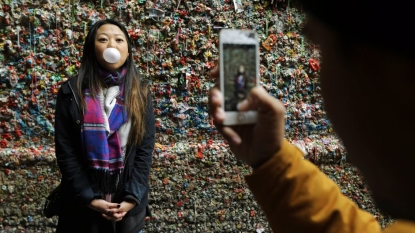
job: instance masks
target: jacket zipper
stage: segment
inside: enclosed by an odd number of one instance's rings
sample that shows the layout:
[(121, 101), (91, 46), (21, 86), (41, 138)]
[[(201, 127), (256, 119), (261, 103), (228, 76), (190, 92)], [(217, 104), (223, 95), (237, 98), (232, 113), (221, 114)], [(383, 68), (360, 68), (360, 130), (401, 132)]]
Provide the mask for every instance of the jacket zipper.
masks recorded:
[(69, 88), (70, 88), (75, 100), (77, 107), (79, 112), (83, 115), (78, 102), (74, 91), (72, 87), (71, 86), (70, 82), (68, 81)]
[[(124, 170), (125, 172), (126, 163), (130, 154), (132, 149), (130, 149), (128, 153), (126, 155), (123, 162), (124, 162)], [(119, 180), (116, 185), (116, 190), (118, 190)], [(124, 174), (123, 175), (124, 177)]]
[(127, 161), (132, 149), (131, 148), (125, 157), (124, 162), (124, 168), (125, 166)]

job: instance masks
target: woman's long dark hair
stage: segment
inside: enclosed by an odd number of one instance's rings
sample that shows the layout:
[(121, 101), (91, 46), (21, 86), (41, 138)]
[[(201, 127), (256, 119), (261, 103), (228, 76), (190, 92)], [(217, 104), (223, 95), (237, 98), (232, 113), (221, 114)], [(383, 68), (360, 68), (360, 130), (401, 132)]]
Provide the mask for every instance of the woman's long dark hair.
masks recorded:
[(127, 70), (124, 80), (124, 92), (125, 106), (131, 123), (131, 127), (128, 139), (128, 144), (132, 145), (141, 144), (145, 131), (145, 119), (147, 100), (148, 88), (146, 83), (142, 82), (137, 70), (134, 64), (132, 56), (131, 41), (127, 31), (125, 27), (117, 21), (110, 19), (106, 19), (97, 22), (91, 27), (85, 40), (83, 50), (83, 54), (80, 68), (78, 72), (78, 80), (77, 84), (78, 90), (78, 94), (80, 97), (82, 110), (85, 110), (86, 106), (83, 90), (87, 88), (90, 90), (92, 97), (96, 97), (102, 88), (106, 87), (99, 74), (98, 69), (98, 63), (95, 56), (95, 39), (97, 31), (102, 25), (108, 24), (112, 24), (117, 26), (121, 29), (125, 36), (128, 44), (128, 50), (129, 54), (124, 64)]

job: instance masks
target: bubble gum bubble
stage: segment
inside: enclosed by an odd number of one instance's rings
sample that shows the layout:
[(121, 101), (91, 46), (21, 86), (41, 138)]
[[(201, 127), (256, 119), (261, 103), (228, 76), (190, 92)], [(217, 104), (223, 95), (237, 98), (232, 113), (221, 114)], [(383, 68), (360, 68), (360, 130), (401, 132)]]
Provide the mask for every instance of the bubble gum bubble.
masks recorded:
[(104, 59), (109, 63), (115, 63), (119, 61), (121, 57), (121, 55), (119, 51), (117, 49), (113, 48), (106, 48), (103, 54)]

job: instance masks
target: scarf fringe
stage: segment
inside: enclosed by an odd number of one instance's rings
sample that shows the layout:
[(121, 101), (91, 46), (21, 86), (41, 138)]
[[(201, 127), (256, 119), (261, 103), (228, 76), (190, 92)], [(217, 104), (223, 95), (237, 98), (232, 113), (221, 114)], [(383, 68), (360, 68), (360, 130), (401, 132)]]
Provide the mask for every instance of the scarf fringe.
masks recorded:
[(95, 184), (95, 188), (101, 193), (105, 195), (108, 194), (113, 194), (118, 192), (122, 186), (123, 169), (116, 170), (112, 171), (101, 169), (91, 169), (91, 175), (93, 180)]

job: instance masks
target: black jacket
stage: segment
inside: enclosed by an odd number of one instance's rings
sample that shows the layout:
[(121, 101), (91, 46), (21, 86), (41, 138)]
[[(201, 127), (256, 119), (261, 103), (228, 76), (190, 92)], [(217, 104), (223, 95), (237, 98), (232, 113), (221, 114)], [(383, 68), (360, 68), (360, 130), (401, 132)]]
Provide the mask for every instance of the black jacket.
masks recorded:
[[(55, 138), (57, 162), (62, 174), (62, 179), (61, 183), (63, 199), (63, 213), (58, 217), (78, 215), (81, 213), (87, 213), (91, 214), (93, 210), (86, 206), (93, 200), (102, 198), (101, 194), (94, 191), (91, 178), (88, 172), (88, 167), (81, 148), (81, 126), (83, 117), (81, 113), (80, 102), (76, 86), (77, 78), (74, 77), (63, 83), (58, 93), (56, 105), (55, 118)], [(146, 132), (141, 145), (127, 146), (124, 165), (124, 184), (121, 193), (114, 198), (117, 203), (127, 199), (131, 199), (137, 201), (138, 205), (128, 212), (126, 216), (140, 213), (147, 208), (147, 215), (150, 215), (148, 208), (148, 199), (149, 187), (148, 183), (155, 140), (155, 130), (153, 106), (150, 92), (149, 92), (147, 105), (146, 124)]]

